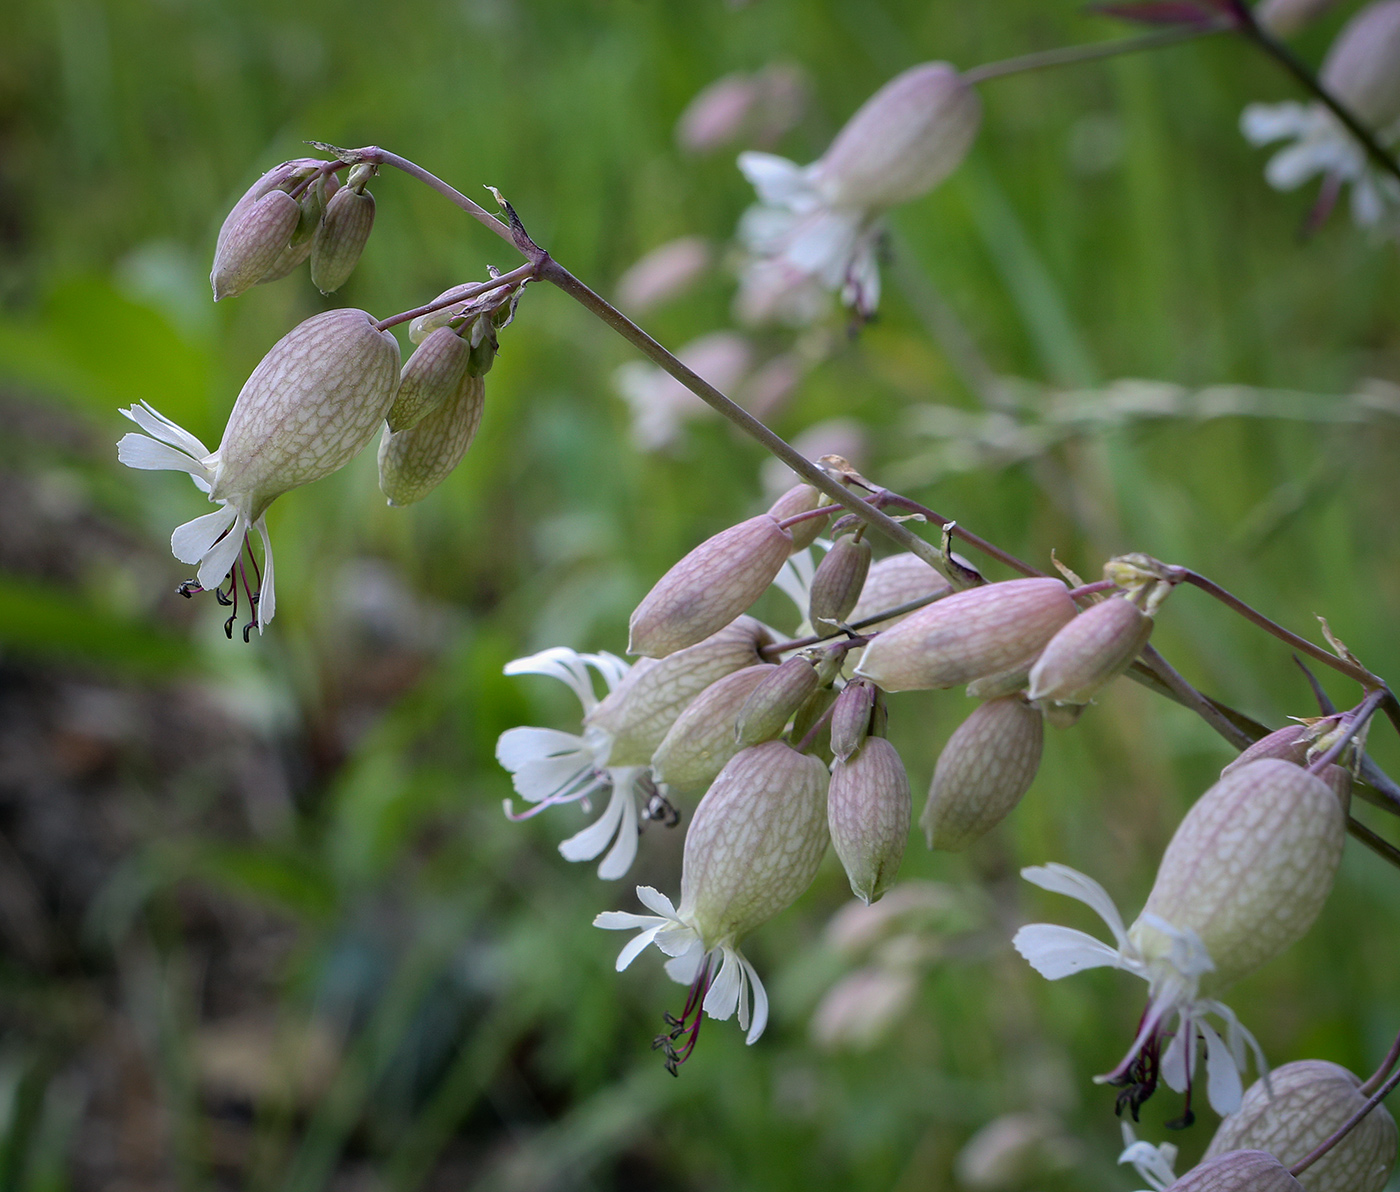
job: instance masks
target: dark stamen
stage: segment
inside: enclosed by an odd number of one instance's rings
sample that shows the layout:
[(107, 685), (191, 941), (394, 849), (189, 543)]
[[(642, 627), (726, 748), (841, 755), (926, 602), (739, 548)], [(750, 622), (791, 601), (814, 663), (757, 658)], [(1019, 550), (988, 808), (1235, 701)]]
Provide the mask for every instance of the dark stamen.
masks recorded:
[(191, 599), (195, 595), (205, 591), (195, 578), (180, 582), (176, 590), (179, 595), (187, 599)]
[[(663, 1016), (666, 1024), (672, 1030), (653, 1039), (652, 1048), (663, 1052), (667, 1071), (678, 1077), (680, 1065), (688, 1059), (695, 1047), (703, 1015), (703, 1002), (711, 983), (711, 957), (706, 954), (690, 986), (684, 1009), (679, 1017), (668, 1013)], [(678, 1048), (675, 1044), (684, 1040)]]

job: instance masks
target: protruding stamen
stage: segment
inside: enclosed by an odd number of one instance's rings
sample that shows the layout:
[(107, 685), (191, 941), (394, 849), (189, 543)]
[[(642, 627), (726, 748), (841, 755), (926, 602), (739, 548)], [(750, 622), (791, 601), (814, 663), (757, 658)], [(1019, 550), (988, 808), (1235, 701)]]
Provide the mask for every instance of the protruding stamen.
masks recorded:
[[(695, 1047), (703, 1015), (703, 1003), (711, 983), (711, 957), (708, 953), (703, 959), (691, 984), (683, 1011), (679, 1017), (668, 1013), (663, 1016), (670, 1031), (655, 1038), (652, 1045), (653, 1050), (661, 1050), (665, 1056), (665, 1067), (674, 1077), (679, 1075), (679, 1066), (689, 1058)], [(680, 1047), (675, 1045), (682, 1040)]]

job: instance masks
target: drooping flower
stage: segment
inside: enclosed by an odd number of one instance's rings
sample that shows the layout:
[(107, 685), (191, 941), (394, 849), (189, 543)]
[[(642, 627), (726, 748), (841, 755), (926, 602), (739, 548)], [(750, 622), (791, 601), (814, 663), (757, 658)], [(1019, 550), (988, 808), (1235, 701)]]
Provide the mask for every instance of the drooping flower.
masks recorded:
[[(497, 741), (496, 758), (512, 775), (515, 792), (532, 807), (516, 814), (508, 798), (504, 808), (511, 819), (529, 818), (552, 806), (581, 802), (587, 808), (594, 797), (610, 791), (607, 807), (593, 823), (559, 844), (559, 851), (570, 861), (591, 861), (607, 850), (598, 868), (600, 878), (619, 879), (629, 870), (637, 852), (639, 803), (655, 794), (647, 766), (608, 766), (614, 735), (598, 725), (587, 725), (579, 735), (547, 728), (519, 727), (506, 730)], [(610, 691), (616, 689), (630, 669), (625, 661), (608, 653), (582, 654), (565, 647), (556, 647), (506, 664), (506, 675), (541, 674), (558, 679), (575, 691), (586, 717), (599, 706), (589, 668), (599, 673)]]
[[(1318, 212), (1324, 214), (1344, 185), (1351, 184), (1351, 216), (1359, 226), (1370, 227), (1393, 221), (1400, 204), (1400, 181), (1374, 167), (1364, 147), (1322, 103), (1249, 104), (1241, 115), (1241, 131), (1255, 146), (1282, 140), (1293, 140), (1270, 160), (1265, 170), (1266, 181), (1277, 190), (1292, 190), (1318, 174), (1324, 176), (1324, 191)], [(1320, 81), (1388, 146), (1400, 142), (1400, 0), (1380, 0), (1363, 8), (1340, 32), (1320, 70)]]
[(883, 211), (929, 192), (961, 163), (980, 126), (980, 100), (964, 78), (947, 63), (927, 63), (904, 72), (876, 92), (853, 116), (819, 160), (805, 167), (768, 153), (741, 153), (738, 165), (756, 189), (760, 202), (742, 218), (738, 235), (752, 255), (742, 279), (736, 308), (746, 321), (809, 322), (821, 313), (825, 291), (834, 292), (863, 319), (872, 315), (878, 303), (880, 284), (877, 256)]
[[(274, 614), (273, 560), (265, 520), (266, 510), (278, 495), (336, 472), (362, 448), (380, 424), (393, 396), (399, 365), (398, 342), (365, 311), (342, 309), (320, 314), (298, 325), (269, 351), (243, 386), (215, 452), (144, 402), (121, 412), (147, 433), (125, 435), (118, 443), (118, 460), (136, 469), (185, 471), (220, 509), (179, 526), (172, 536), (172, 552), (179, 561), (198, 565), (196, 580), (181, 586), (182, 595), (213, 589), (232, 612), (224, 628), (231, 637), (242, 596), (246, 596), (250, 619), (244, 627), (245, 642), (254, 624), (261, 633)], [(260, 569), (247, 540), (254, 529), (262, 540), (264, 563)], [(230, 579), (229, 592), (221, 590), (224, 579)]]
[[(1098, 882), (1069, 867), (1055, 863), (1022, 869), (1022, 877), (1041, 888), (1077, 899), (1095, 911), (1110, 929), (1116, 946), (1111, 946), (1079, 930), (1048, 924), (1030, 924), (1019, 929), (1012, 945), (1041, 974), (1052, 981), (1094, 967), (1113, 967), (1131, 972), (1149, 983), (1149, 999), (1135, 1040), (1115, 1072), (1095, 1078), (1096, 1082), (1120, 1084), (1119, 1108), (1129, 1107), (1136, 1117), (1137, 1106), (1150, 1095), (1158, 1075), (1176, 1092), (1190, 1092), (1200, 1048), (1204, 1043), (1208, 1097), (1212, 1108), (1223, 1115), (1238, 1109), (1243, 1091), (1241, 1075), (1247, 1064), (1247, 1048), (1262, 1071), (1267, 1067), (1257, 1042), (1225, 1004), (1200, 994), (1201, 978), (1217, 968), (1199, 936), (1189, 928), (1179, 928), (1154, 915), (1143, 914), (1130, 934), (1110, 897)], [(1170, 940), (1170, 948), (1148, 956), (1133, 938), (1140, 924), (1154, 929), (1154, 940)], [(1213, 1016), (1224, 1025), (1223, 1033), (1206, 1021)]]
[(691, 987), (682, 1015), (668, 1018), (669, 1031), (656, 1040), (673, 1074), (694, 1048), (703, 1015), (724, 1020), (736, 1014), (750, 1045), (761, 1036), (767, 1021), (768, 999), (757, 973), (737, 947), (742, 938), (794, 902), (812, 882), (828, 842), (826, 807), (828, 772), (819, 758), (799, 753), (783, 741), (772, 741), (740, 751), (724, 768), (698, 806), (686, 836), (679, 908), (651, 887), (638, 887), (637, 896), (654, 915), (604, 911), (593, 922), (603, 929), (640, 931), (621, 951), (616, 966), (620, 972), (651, 943), (670, 958), (665, 969), (673, 979)]

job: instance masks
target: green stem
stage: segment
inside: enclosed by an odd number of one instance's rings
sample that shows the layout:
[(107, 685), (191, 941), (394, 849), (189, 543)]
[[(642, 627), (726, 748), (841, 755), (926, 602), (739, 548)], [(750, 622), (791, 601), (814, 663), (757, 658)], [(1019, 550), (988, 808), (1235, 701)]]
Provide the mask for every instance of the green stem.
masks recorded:
[(1162, 48), (1233, 29), (1234, 21), (1218, 21), (1106, 42), (1066, 47), (1028, 54), (972, 68), (961, 76), (967, 83), (974, 84), (997, 78)]

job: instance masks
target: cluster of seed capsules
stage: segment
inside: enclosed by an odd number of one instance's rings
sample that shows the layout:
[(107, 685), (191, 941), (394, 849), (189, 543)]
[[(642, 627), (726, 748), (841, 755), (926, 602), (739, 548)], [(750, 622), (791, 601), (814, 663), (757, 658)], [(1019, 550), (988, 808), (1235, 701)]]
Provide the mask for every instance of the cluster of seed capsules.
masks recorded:
[[(873, 903), (896, 878), (912, 819), (910, 779), (886, 733), (886, 694), (962, 686), (982, 703), (950, 737), (937, 763), (920, 823), (931, 848), (962, 850), (1002, 820), (1028, 790), (1040, 762), (1044, 724), (1071, 725), (1100, 688), (1129, 667), (1145, 647), (1174, 571), (1142, 555), (1115, 559), (1105, 567), (1105, 582), (1075, 587), (1049, 576), (988, 583), (947, 555), (960, 588), (913, 554), (873, 561), (859, 523), (844, 518), (808, 585), (809, 636), (788, 646), (746, 613), (796, 552), (804, 552), (826, 525), (822, 493), (800, 484), (763, 513), (698, 545), (656, 584), (631, 617), (629, 652), (642, 657), (584, 719), (598, 765), (642, 767), (663, 794), (683, 799), (703, 791), (687, 828), (679, 904), (645, 886), (638, 895), (653, 914), (604, 913), (597, 926), (640, 931), (618, 958), (621, 970), (650, 943), (670, 957), (668, 972), (692, 987), (685, 1010), (656, 1041), (672, 1071), (693, 1049), (701, 1015), (738, 1016), (752, 1043), (766, 1021), (766, 997), (738, 942), (805, 892), (831, 843), (858, 897)], [(1015, 946), (1040, 973), (1054, 980), (1096, 965), (1126, 969), (1150, 985), (1142, 1026), (1121, 1066), (1098, 1080), (1119, 1086), (1118, 1109), (1135, 1111), (1160, 1081), (1187, 1094), (1185, 1125), (1198, 1064), (1213, 1108), (1227, 1117), (1207, 1162), (1178, 1180), (1170, 1172), (1172, 1148), (1135, 1143), (1125, 1154), (1157, 1189), (1308, 1188), (1323, 1192), (1380, 1192), (1396, 1160), (1396, 1123), (1379, 1107), (1298, 1181), (1286, 1170), (1364, 1103), (1370, 1091), (1350, 1072), (1316, 1060), (1288, 1066), (1269, 1077), (1256, 1043), (1217, 996), (1302, 937), (1322, 909), (1340, 863), (1352, 780), (1349, 768), (1321, 756), (1350, 724), (1346, 713), (1288, 726), (1264, 738), (1229, 765), (1177, 828), (1141, 916), (1127, 928), (1102, 886), (1067, 867), (1053, 864), (1024, 871), (1030, 882), (1088, 903), (1107, 921), (1114, 945), (1064, 927), (1031, 923), (1016, 934)], [(1264, 1077), (1246, 1092), (1240, 1077), (1252, 1052)]]

